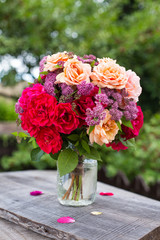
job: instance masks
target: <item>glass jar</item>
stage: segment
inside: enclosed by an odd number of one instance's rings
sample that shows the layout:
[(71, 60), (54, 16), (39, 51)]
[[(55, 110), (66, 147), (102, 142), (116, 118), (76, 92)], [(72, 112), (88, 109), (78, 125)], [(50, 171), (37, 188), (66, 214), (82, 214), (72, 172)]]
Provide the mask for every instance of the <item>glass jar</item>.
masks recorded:
[(95, 199), (97, 186), (97, 161), (95, 160), (90, 159), (86, 159), (84, 160), (79, 162), (76, 168), (71, 172), (61, 177), (60, 177), (58, 169), (57, 170), (57, 188), (58, 198), (59, 202), (63, 205), (72, 206), (86, 206), (93, 203)]

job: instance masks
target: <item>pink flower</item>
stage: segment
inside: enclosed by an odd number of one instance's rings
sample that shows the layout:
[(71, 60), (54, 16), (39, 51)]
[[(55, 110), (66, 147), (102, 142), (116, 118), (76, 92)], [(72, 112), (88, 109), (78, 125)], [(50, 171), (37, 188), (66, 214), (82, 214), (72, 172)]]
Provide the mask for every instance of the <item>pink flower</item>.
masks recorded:
[(55, 84), (60, 83), (65, 83), (68, 85), (77, 85), (84, 81), (88, 82), (86, 83), (90, 82), (90, 77), (89, 79), (91, 72), (91, 66), (88, 64), (83, 63), (77, 59), (75, 58), (71, 59), (69, 59), (64, 65), (64, 72), (61, 73), (57, 75)]
[(54, 154), (61, 150), (62, 144), (63, 142), (61, 137), (59, 133), (57, 132), (56, 127), (52, 126), (53, 127), (45, 127), (41, 128), (37, 135), (36, 140), (37, 143), (41, 149), (42, 150), (48, 154), (50, 153)]
[(31, 123), (36, 126), (50, 126), (53, 124), (54, 112), (57, 102), (56, 98), (46, 93), (42, 93), (38, 95), (33, 99), (32, 99), (28, 106), (27, 111), (27, 113)]
[(142, 91), (142, 89), (140, 85), (140, 79), (136, 74), (136, 73), (130, 70), (129, 70), (125, 73), (127, 73), (128, 80), (125, 86), (126, 89), (129, 95), (128, 97), (131, 98), (133, 98), (136, 103), (138, 101), (138, 97), (139, 97)]
[(98, 59), (99, 64), (93, 68), (93, 71), (90, 77), (93, 81), (93, 85), (94, 84), (101, 88), (106, 88), (106, 87), (110, 89), (120, 89), (124, 88), (126, 84), (128, 79), (126, 73), (125, 68), (117, 64), (115, 60), (108, 58), (104, 58), (102, 59)]
[(70, 103), (59, 103), (56, 107), (54, 113), (54, 115), (53, 122), (56, 127), (57, 131), (62, 133), (69, 134), (78, 127), (79, 123), (79, 121), (78, 117), (74, 111), (73, 112), (72, 107)]

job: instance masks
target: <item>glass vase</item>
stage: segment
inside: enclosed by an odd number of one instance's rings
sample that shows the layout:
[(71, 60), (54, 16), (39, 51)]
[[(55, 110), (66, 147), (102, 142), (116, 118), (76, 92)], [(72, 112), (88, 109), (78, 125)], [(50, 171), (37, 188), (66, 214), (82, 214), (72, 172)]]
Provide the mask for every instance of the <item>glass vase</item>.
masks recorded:
[(71, 172), (61, 177), (60, 177), (58, 169), (57, 170), (57, 188), (58, 198), (59, 202), (63, 205), (72, 206), (85, 206), (89, 205), (93, 203), (95, 199), (97, 186), (97, 161), (95, 160), (90, 159), (86, 159), (84, 160), (79, 160), (77, 167)]

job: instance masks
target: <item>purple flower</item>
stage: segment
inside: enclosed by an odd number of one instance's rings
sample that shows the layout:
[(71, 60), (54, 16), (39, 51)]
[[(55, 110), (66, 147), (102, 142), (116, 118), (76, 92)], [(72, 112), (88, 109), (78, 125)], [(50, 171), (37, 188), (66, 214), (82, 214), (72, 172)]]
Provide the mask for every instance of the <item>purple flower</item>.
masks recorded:
[(75, 91), (72, 89), (73, 88), (68, 85), (64, 83), (61, 84), (62, 95), (66, 96), (70, 95)]
[(44, 56), (39, 63), (39, 71), (42, 72), (43, 72), (45, 61), (46, 63), (47, 56)]
[(107, 105), (111, 102), (110, 101), (107, 95), (103, 93), (99, 94), (98, 93), (95, 97), (95, 98), (97, 101), (103, 103), (101, 104)]
[(122, 118), (123, 114), (123, 112), (117, 109), (113, 108), (112, 109), (111, 108), (109, 112), (112, 117), (110, 118), (113, 120), (118, 121)]
[(106, 116), (106, 112), (104, 111), (104, 107), (100, 104), (102, 103), (97, 103), (96, 107), (92, 108), (94, 109), (87, 108), (86, 112), (86, 116), (87, 116), (85, 120), (87, 124), (87, 125), (92, 126), (97, 125), (99, 124), (102, 119), (103, 121)]
[(90, 94), (94, 87), (95, 86), (91, 83), (86, 83), (86, 81), (82, 81), (79, 85), (77, 85), (78, 92), (76, 93), (80, 95), (85, 95), (85, 96)]
[(50, 95), (55, 97), (56, 96), (55, 91), (55, 89), (52, 82), (47, 81), (46, 83), (45, 81), (44, 87), (47, 93), (50, 94)]
[(15, 111), (18, 115), (19, 114), (23, 113), (23, 110), (21, 106), (20, 105), (19, 100), (15, 105)]

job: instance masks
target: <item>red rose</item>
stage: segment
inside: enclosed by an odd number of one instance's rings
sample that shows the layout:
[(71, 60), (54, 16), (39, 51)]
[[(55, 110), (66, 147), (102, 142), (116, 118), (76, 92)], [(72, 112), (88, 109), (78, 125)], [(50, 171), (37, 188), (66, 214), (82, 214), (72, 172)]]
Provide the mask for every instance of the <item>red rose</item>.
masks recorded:
[(32, 99), (28, 106), (27, 111), (27, 113), (30, 119), (30, 121), (33, 125), (38, 126), (51, 126), (53, 123), (54, 112), (57, 102), (56, 98), (46, 93), (42, 93), (38, 95), (33, 99)]
[(42, 150), (48, 154), (50, 153), (54, 154), (61, 150), (62, 144), (63, 142), (61, 137), (54, 126), (50, 126), (52, 127), (45, 127), (41, 128), (36, 138), (36, 141), (37, 143), (41, 149)]
[(40, 129), (39, 127), (32, 124), (30, 120), (30, 118), (27, 112), (24, 112), (21, 117), (21, 122), (22, 120), (21, 125), (22, 129), (28, 132), (29, 133), (32, 138), (33, 136), (36, 137)]
[(86, 125), (85, 119), (86, 117), (86, 109), (88, 108), (92, 109), (96, 106), (94, 102), (94, 97), (98, 92), (98, 87), (95, 86), (94, 88), (89, 95), (85, 96), (83, 95), (78, 99), (73, 102), (76, 104), (76, 108), (75, 109), (78, 114), (78, 116), (80, 119), (80, 125), (79, 127), (83, 126), (81, 125)]
[(112, 147), (113, 150), (118, 150), (116, 151), (122, 150), (126, 150), (128, 147), (125, 146), (120, 142), (117, 143), (113, 142), (105, 145), (108, 147)]
[(137, 106), (138, 111), (137, 116), (137, 118), (133, 120), (131, 120), (131, 121), (133, 128), (133, 129), (127, 127), (123, 125), (122, 126), (122, 131), (126, 134), (121, 136), (127, 140), (135, 137), (139, 135), (139, 132), (143, 125), (143, 113), (140, 106)]
[(45, 92), (44, 86), (38, 83), (37, 84), (33, 84), (31, 87), (27, 87), (27, 88), (23, 90), (22, 95), (19, 99), (20, 106), (21, 106), (23, 110), (26, 110), (28, 105), (32, 99), (34, 97), (44, 92)]
[(54, 113), (54, 117), (53, 122), (56, 127), (57, 131), (61, 132), (62, 133), (69, 134), (78, 127), (79, 123), (79, 121), (78, 117), (74, 111), (73, 112), (72, 107), (70, 103), (59, 103), (56, 107)]
[[(123, 131), (126, 134), (122, 134), (121, 137), (122, 137), (126, 140), (133, 138), (136, 138), (134, 137), (138, 136), (139, 132), (143, 125), (143, 113), (140, 106), (137, 106), (138, 110), (137, 117), (136, 119), (132, 120), (131, 121), (133, 128), (133, 129), (130, 128), (123, 125), (121, 126)], [(116, 151), (123, 150), (129, 148), (125, 146), (120, 142), (117, 143), (113, 142), (105, 145), (108, 147), (110, 147), (111, 146), (113, 150), (118, 150)]]

